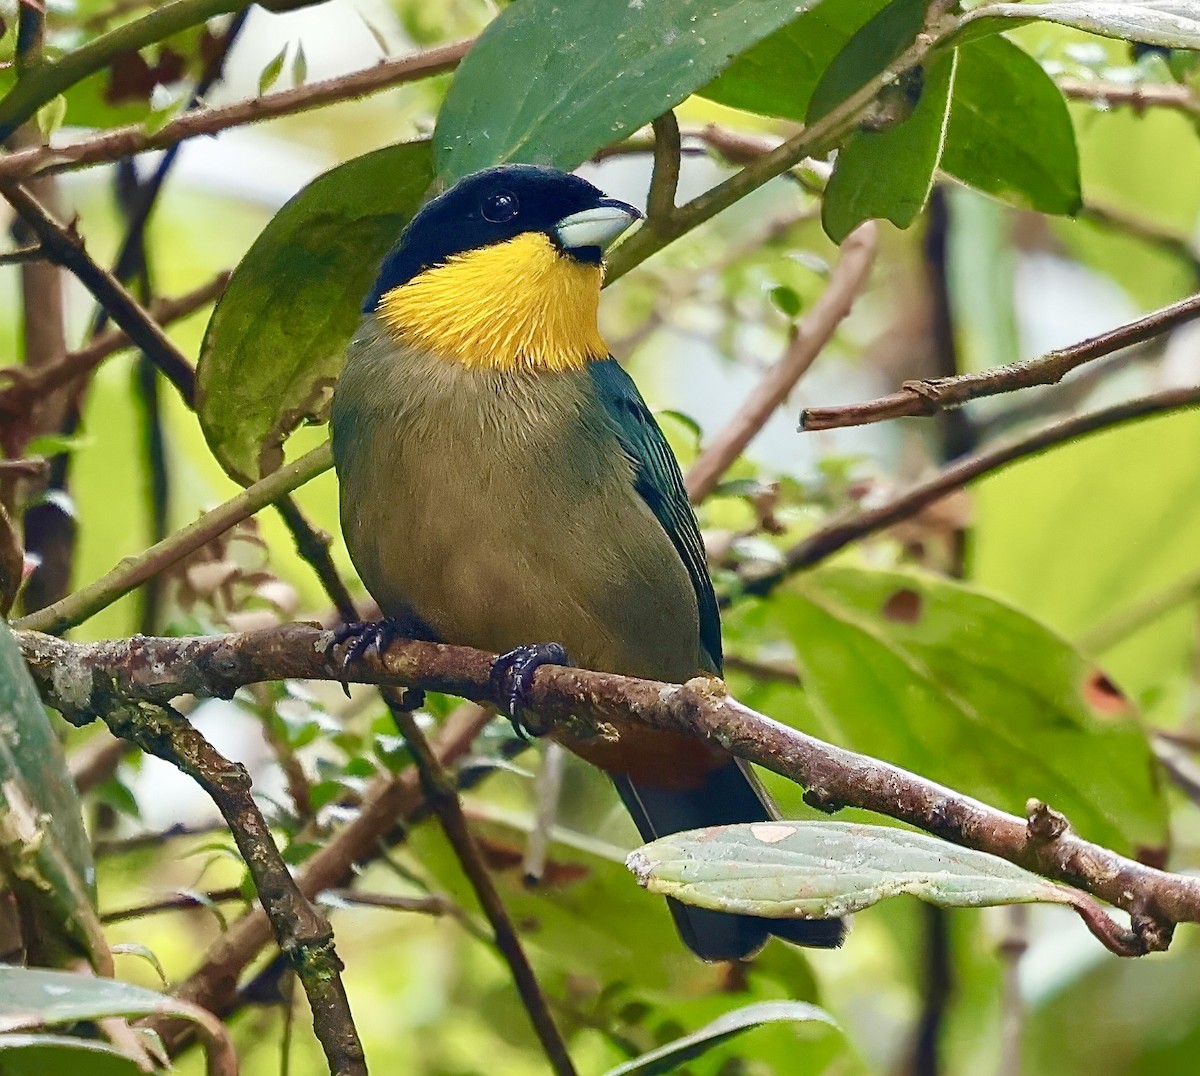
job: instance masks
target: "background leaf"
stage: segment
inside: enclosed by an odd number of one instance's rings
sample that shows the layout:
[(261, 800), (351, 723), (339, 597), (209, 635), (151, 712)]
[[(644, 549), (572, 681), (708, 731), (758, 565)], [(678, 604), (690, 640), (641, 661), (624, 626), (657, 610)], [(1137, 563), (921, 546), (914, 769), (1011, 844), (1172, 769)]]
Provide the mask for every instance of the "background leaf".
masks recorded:
[(789, 1022), (819, 1022), (837, 1026), (832, 1017), (822, 1009), (806, 1003), (790, 1001), (769, 1001), (748, 1005), (722, 1015), (694, 1033), (682, 1037), (623, 1065), (611, 1069), (605, 1076), (630, 1076), (635, 1073), (647, 1076), (675, 1071), (681, 1065), (701, 1055), (730, 1038), (743, 1032), (768, 1023)]
[(360, 319), (360, 308), (386, 252), (417, 208), (430, 182), (428, 142), (402, 143), (358, 157), (323, 174), (294, 196), (268, 224), (239, 265), (214, 312), (205, 335), (197, 371), (198, 412), (208, 445), (229, 474), (246, 485), (281, 465), (283, 439), (307, 418), (321, 415), (341, 364), (343, 351)]
[(77, 795), (60, 744), (7, 624), (0, 623), (0, 870), (0, 883), (13, 890), (25, 920), (35, 926), (24, 942), (35, 959), (58, 965), (83, 953), (94, 963), (106, 963), (106, 946), (94, 905), (94, 865)]
[(626, 863), (642, 885), (651, 891), (709, 909), (774, 918), (826, 918), (854, 913), (890, 897), (907, 894), (942, 907), (976, 907), (1039, 902), (1075, 904), (1076, 894), (998, 857), (948, 843), (928, 835), (898, 828), (833, 821), (801, 822), (784, 821), (716, 827), (679, 833), (656, 840), (632, 853)]
[(829, 237), (839, 243), (857, 226), (867, 220), (885, 218), (901, 228), (907, 228), (926, 205), (940, 157), (947, 121), (957, 53), (947, 52), (935, 56), (925, 68), (920, 97), (908, 118), (883, 131), (860, 131), (840, 150), (822, 202), (822, 223)]
[(586, 160), (599, 148), (628, 135), (712, 80), (735, 57), (815, 4), (816, 0), (644, 0), (615, 3), (610, 0), (527, 0), (509, 7), (491, 23), (461, 65), (439, 116), (434, 136), (434, 161), (439, 178), (448, 184), (479, 169), (510, 161), (548, 164), (570, 171)]
[(55, 1035), (17, 1034), (0, 1034), (0, 1070), (7, 1076), (45, 1076), (49, 1073), (59, 1076), (134, 1076), (141, 1071), (138, 1061), (106, 1043)]
[(1081, 207), (1080, 170), (1073, 125), (1063, 95), (1038, 62), (1015, 43), (998, 35), (959, 47), (950, 115), (941, 162), (942, 169), (965, 183), (1013, 203), (1045, 213), (1071, 215)]
[(971, 11), (960, 21), (968, 33), (997, 32), (1010, 26), (1035, 20), (1056, 23), (1104, 36), (1171, 48), (1200, 49), (1200, 11), (1195, 3), (1188, 0), (1110, 0), (1075, 0), (1032, 5), (1013, 3), (988, 4)]
[(805, 714), (819, 736), (894, 763), (1019, 815), (1028, 797), (1037, 797), (1064, 812), (1083, 837), (1127, 852), (1165, 844), (1164, 805), (1155, 783), (1151, 751), (1126, 701), (1094, 692), (1098, 672), (1063, 639), (1025, 614), (963, 584), (919, 574), (828, 567), (811, 573), (771, 598), (764, 611), (791, 639), (804, 692), (784, 685), (763, 685), (738, 694), (752, 705), (785, 720)]

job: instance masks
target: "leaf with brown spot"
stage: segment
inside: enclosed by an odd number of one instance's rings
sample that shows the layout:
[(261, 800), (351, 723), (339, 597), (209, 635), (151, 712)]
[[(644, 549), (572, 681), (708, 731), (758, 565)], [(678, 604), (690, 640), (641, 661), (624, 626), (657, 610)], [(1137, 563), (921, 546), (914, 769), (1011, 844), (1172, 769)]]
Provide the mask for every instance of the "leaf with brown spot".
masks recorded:
[(1084, 699), (1092, 709), (1103, 716), (1127, 716), (1133, 712), (1133, 705), (1121, 689), (1099, 668), (1090, 672), (1083, 685), (1082, 692)]
[(888, 596), (882, 608), (883, 616), (887, 619), (895, 622), (907, 624), (915, 624), (920, 618), (922, 606), (921, 594), (910, 588), (901, 588)]

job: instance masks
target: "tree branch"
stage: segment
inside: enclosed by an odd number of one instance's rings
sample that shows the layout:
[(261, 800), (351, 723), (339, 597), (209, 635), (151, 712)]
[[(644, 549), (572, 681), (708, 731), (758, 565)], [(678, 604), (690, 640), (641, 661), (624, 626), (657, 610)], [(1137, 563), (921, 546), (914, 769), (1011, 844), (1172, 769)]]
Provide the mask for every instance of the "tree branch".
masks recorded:
[(251, 875), (281, 951), (289, 957), (307, 993), (313, 1016), (313, 1025), (334, 1076), (367, 1076), (366, 1063), (341, 979), (342, 964), (334, 948), (333, 931), (326, 916), (315, 908), (300, 890), (276, 846), (266, 822), (251, 793), (251, 781), (244, 767), (226, 759), (179, 713), (166, 704), (135, 703), (116, 700), (103, 710), (71, 711), (68, 719), (82, 725), (94, 720), (98, 712), (116, 735), (131, 741), (192, 777), (212, 798), (226, 822)]
[(1110, 106), (1129, 106), (1140, 112), (1151, 107), (1178, 111), (1200, 119), (1200, 99), (1188, 86), (1178, 84), (1142, 85), (1125, 85), (1111, 82), (1085, 81), (1074, 79), (1061, 79), (1058, 83), (1060, 89), (1068, 99)]
[(652, 174), (647, 203), (647, 219), (651, 227), (669, 223), (676, 209), (675, 201), (680, 173), (682, 152), (680, 131), (677, 119), (673, 110), (669, 110), (653, 121), (654, 142), (653, 149), (654, 157)]
[(1200, 316), (1200, 293), (1107, 332), (1036, 358), (1013, 363), (980, 372), (904, 383), (899, 392), (863, 403), (804, 409), (800, 422), (802, 431), (814, 431), (867, 424), (905, 416), (930, 415), (973, 399), (991, 396), (1034, 386), (1054, 384), (1079, 366), (1129, 346), (1143, 342)]
[(58, 172), (112, 161), (149, 150), (161, 150), (198, 135), (212, 135), (231, 128), (306, 111), (353, 98), (358, 98), (401, 84), (423, 79), (455, 68), (472, 45), (474, 40), (466, 40), (386, 61), (365, 70), (217, 108), (200, 108), (187, 112), (151, 134), (138, 124), (113, 129), (63, 146), (24, 150), (0, 157), (0, 179), (17, 179), (43, 172)]
[(575, 1069), (566, 1046), (559, 1032), (513, 923), (499, 895), (479, 847), (469, 829), (454, 782), (430, 746), (414, 716), (394, 689), (383, 688), (382, 694), (412, 755), (427, 802), (434, 812), (491, 926), (497, 947), (508, 965), (518, 992), (553, 1071), (560, 1076), (575, 1076)]
[(884, 503), (822, 527), (787, 551), (782, 565), (767, 572), (742, 575), (744, 592), (762, 596), (795, 572), (808, 568), (852, 543), (904, 519), (956, 489), (1018, 461), (1039, 454), (1065, 442), (1121, 424), (1200, 405), (1200, 386), (1170, 389), (1063, 420), (1027, 434), (1007, 439), (968, 456), (963, 457)]
[[(996, 855), (1096, 896), (1131, 913), (1134, 930), (1126, 932), (1096, 908), (1081, 905), (1092, 929), (1113, 949), (1127, 954), (1165, 949), (1176, 922), (1200, 922), (1200, 879), (1167, 873), (1083, 840), (1042, 804), (1031, 801), (1029, 819), (1010, 815), (887, 763), (830, 745), (744, 707), (708, 678), (680, 686), (570, 668), (544, 666), (534, 677), (528, 702), (541, 718), (570, 728), (572, 736), (612, 736), (614, 722), (695, 735), (805, 786), (807, 803), (829, 811), (853, 806), (905, 822), (949, 841)], [(491, 675), (494, 655), (466, 648), (398, 640), (381, 656), (372, 652), (353, 660), (345, 672), (330, 650), (334, 635), (302, 624), (267, 631), (190, 639), (149, 638), (78, 644), (28, 632), (18, 634), (21, 649), (48, 704), (78, 718), (104, 710), (115, 697), (160, 704), (181, 693), (227, 697), (243, 684), (288, 678), (349, 679), (454, 694), (498, 707), (504, 703)]]
[(137, 555), (126, 557), (109, 573), (54, 604), (15, 621), (15, 627), (58, 634), (82, 622), (128, 593), (142, 583), (195, 551), (217, 536), (331, 467), (332, 461), (330, 446), (325, 444), (247, 488), (231, 499)]
[(88, 255), (80, 238), (60, 223), (21, 185), (9, 182), (0, 184), (0, 191), (39, 239), (51, 259), (72, 272), (107, 311), (116, 323), (176, 387), (189, 405), (194, 396), (194, 371), (189, 361), (167, 336), (161, 327), (112, 274), (99, 265)]
[(784, 401), (848, 314), (867, 282), (876, 252), (877, 228), (874, 222), (867, 222), (855, 230), (844, 242), (840, 258), (829, 279), (827, 286), (808, 313), (796, 326), (784, 356), (771, 366), (730, 421), (702, 451), (688, 471), (686, 485), (690, 499), (696, 504), (710, 493), (731, 465)]

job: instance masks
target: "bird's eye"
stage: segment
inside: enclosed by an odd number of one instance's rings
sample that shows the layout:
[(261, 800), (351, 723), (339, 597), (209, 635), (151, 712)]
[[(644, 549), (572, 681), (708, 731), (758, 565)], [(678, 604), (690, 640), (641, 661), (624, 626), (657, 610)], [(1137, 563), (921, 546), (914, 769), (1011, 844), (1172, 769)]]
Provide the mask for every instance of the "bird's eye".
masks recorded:
[(504, 223), (510, 221), (517, 215), (519, 204), (516, 195), (508, 191), (499, 191), (488, 196), (482, 204), (482, 214), (487, 221), (494, 223)]

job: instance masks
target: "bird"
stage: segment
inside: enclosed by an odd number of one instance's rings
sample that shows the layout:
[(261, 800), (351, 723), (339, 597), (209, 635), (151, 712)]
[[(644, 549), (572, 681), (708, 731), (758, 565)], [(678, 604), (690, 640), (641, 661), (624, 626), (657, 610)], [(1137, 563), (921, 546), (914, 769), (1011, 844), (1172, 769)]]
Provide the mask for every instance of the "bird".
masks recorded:
[[(516, 718), (536, 668), (548, 662), (676, 683), (722, 672), (721, 623), (701, 536), (675, 456), (633, 380), (610, 354), (597, 322), (606, 250), (643, 215), (578, 176), (538, 165), (508, 164), (468, 175), (418, 209), (382, 262), (334, 390), (330, 422), (344, 538), (359, 576), (386, 618), (361, 630), (351, 645), (381, 642), (380, 632), (484, 649), (501, 655), (494, 670), (511, 689), (509, 715)], [(644, 841), (695, 828), (775, 819), (779, 815), (748, 765), (698, 738), (627, 724), (615, 739), (577, 739), (555, 730), (567, 748), (608, 772)], [(842, 920), (758, 919), (671, 902), (671, 912), (685, 945), (707, 962), (748, 958), (774, 934), (799, 945), (833, 948), (843, 940)]]

